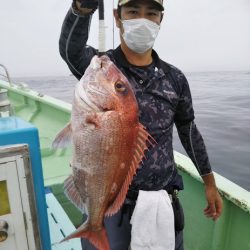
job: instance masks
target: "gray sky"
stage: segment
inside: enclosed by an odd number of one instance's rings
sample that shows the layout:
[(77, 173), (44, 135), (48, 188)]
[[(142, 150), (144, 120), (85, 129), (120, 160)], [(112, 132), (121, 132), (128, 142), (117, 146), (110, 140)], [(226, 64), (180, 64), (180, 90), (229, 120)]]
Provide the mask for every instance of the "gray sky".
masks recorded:
[[(162, 59), (178, 67), (185, 72), (192, 71), (250, 70), (250, 0), (165, 0), (165, 14), (160, 33), (155, 44), (155, 48)], [(27, 0), (23, 0), (5, 1), (1, 0), (0, 9), (0, 63), (4, 64), (9, 69), (11, 76), (37, 76), (60, 75), (68, 75), (70, 72), (58, 53), (58, 41), (62, 23), (71, 2), (70, 0), (45, 0), (41, 1)], [(113, 17), (112, 16), (112, 0), (105, 0), (106, 9), (107, 41), (107, 49), (113, 47), (112, 36)], [(89, 43), (91, 45), (97, 46), (96, 39), (98, 32), (98, 28), (97, 15), (95, 14), (93, 19)], [(117, 32), (115, 35), (115, 47), (119, 42)]]

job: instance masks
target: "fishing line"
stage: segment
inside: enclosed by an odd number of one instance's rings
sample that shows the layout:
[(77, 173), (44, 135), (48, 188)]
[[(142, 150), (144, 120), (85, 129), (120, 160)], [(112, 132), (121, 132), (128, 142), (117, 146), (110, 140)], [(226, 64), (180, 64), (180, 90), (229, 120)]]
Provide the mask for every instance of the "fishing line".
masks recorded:
[[(114, 48), (114, 27), (115, 29), (114, 24), (114, 18), (113, 16), (112, 29), (113, 33), (113, 37), (112, 37), (113, 39), (112, 43), (113, 41), (113, 50)], [(113, 12), (115, 7), (114, 6), (114, 0), (113, 1)]]
[(105, 31), (104, 14), (104, 1), (102, 0), (98, 0), (99, 16), (99, 46), (98, 55), (100, 56), (104, 54), (106, 50), (105, 41), (106, 37), (105, 36)]

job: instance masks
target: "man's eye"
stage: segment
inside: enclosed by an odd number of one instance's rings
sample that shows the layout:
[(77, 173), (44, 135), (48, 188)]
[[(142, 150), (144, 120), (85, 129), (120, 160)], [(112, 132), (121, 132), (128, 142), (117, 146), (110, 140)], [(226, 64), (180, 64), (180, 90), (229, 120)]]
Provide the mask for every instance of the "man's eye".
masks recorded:
[(133, 15), (137, 14), (137, 11), (133, 10), (132, 10), (128, 12), (130, 13), (129, 14)]
[(148, 15), (153, 16), (158, 16), (158, 13), (154, 12), (150, 12), (149, 14), (148, 12)]

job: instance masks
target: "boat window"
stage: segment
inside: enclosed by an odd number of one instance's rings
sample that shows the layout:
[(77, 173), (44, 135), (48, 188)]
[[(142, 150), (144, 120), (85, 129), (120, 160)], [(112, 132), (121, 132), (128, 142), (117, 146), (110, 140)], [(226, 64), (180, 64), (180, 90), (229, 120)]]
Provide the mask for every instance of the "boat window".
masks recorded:
[(0, 216), (5, 215), (10, 213), (10, 207), (8, 193), (7, 186), (7, 182), (5, 181), (0, 181)]

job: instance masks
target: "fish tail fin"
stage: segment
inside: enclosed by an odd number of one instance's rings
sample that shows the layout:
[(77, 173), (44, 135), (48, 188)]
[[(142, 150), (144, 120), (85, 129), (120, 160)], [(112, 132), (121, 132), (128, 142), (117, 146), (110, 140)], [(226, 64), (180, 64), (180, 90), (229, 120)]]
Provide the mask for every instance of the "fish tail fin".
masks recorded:
[(68, 236), (64, 238), (61, 242), (62, 242), (75, 238), (82, 238), (86, 239), (94, 246), (99, 250), (110, 250), (106, 229), (103, 226), (101, 230), (95, 231), (89, 231), (87, 226), (85, 229), (78, 230), (81, 228), (79, 228), (74, 232)]
[(90, 243), (94, 246), (99, 250), (110, 250), (110, 248), (107, 236), (106, 229), (103, 227), (101, 230), (97, 231), (92, 231), (82, 232), (84, 233), (80, 236), (90, 241)]

